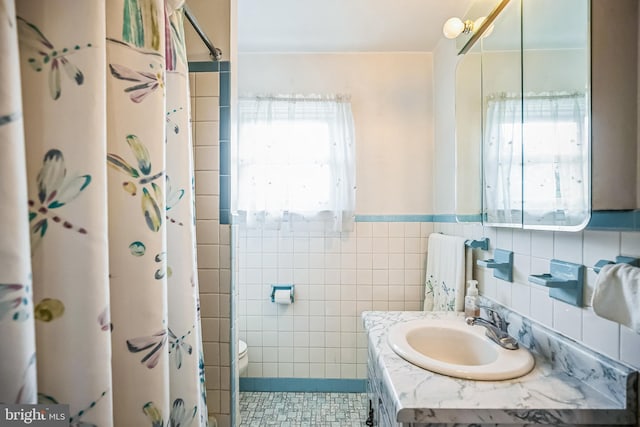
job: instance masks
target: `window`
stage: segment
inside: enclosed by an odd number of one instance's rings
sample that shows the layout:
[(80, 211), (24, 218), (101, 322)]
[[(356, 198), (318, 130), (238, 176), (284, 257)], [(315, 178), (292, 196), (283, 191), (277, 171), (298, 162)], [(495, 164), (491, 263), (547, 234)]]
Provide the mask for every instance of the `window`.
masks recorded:
[(272, 97), (241, 98), (239, 106), (238, 190), (236, 200), (236, 212), (246, 219), (248, 225), (280, 228), (283, 223), (293, 224), (320, 221), (331, 224), (334, 230), (343, 230), (352, 220), (355, 201), (355, 151), (353, 121), (349, 102), (345, 97), (297, 96), (276, 96)]

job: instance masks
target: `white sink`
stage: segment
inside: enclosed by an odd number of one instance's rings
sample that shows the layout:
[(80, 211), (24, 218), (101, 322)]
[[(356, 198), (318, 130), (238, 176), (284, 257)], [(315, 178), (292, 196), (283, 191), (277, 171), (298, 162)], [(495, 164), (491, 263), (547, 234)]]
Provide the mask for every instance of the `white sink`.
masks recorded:
[(503, 380), (517, 378), (530, 372), (534, 365), (534, 360), (528, 349), (506, 350), (485, 336), (486, 329), (481, 326), (468, 326), (461, 317), (455, 319), (422, 319), (396, 324), (388, 330), (388, 343), (397, 354), (412, 364), (437, 373), (459, 378), (477, 380)]

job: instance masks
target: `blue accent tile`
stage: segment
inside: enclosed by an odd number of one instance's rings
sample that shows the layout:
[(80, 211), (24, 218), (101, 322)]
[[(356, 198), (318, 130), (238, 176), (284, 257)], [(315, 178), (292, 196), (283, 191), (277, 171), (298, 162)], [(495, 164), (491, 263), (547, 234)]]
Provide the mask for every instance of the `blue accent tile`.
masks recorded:
[(226, 72), (221, 72), (219, 75), (220, 88), (219, 99), (219, 106), (229, 107), (231, 105), (230, 96), (231, 91), (230, 82), (230, 73)]
[(267, 392), (271, 391), (282, 392), (320, 392), (337, 393), (341, 392), (362, 393), (366, 391), (366, 380), (362, 379), (324, 379), (302, 378), (270, 378), (258, 377), (256, 378), (240, 377), (240, 391), (244, 391)]
[(220, 150), (219, 171), (220, 175), (230, 175), (230, 164), (231, 160), (230, 149), (230, 142), (227, 140), (221, 140), (219, 143)]
[(636, 220), (638, 211), (592, 211), (591, 218), (587, 226), (587, 229), (598, 230), (609, 230), (632, 231), (638, 231), (638, 224)]
[[(640, 210), (631, 210), (629, 211), (596, 211), (592, 212), (590, 221), (586, 228), (593, 230), (634, 231), (640, 231)], [(483, 214), (462, 215), (450, 214), (427, 214), (423, 215), (355, 215), (355, 222), (423, 222), (446, 223), (465, 223), (474, 222), (481, 223), (483, 219)]]
[(476, 222), (481, 223), (482, 221), (482, 214), (470, 214), (468, 215), (455, 215), (457, 222), (466, 223), (472, 222)]
[(231, 219), (230, 210), (228, 209), (220, 209), (219, 213), (220, 219), (220, 224), (223, 225), (230, 225), (231, 223)]
[(219, 215), (221, 224), (231, 224), (230, 202), (231, 194), (230, 178), (231, 168), (230, 140), (231, 136), (231, 112), (230, 107), (231, 103), (230, 66), (230, 61), (220, 61), (219, 66), (220, 73), (219, 80), (220, 84), (219, 103), (219, 133), (220, 155), (220, 198)]
[(221, 210), (223, 209), (230, 210), (230, 175), (220, 175), (220, 196), (219, 205)]
[(230, 139), (230, 129), (231, 125), (230, 114), (230, 107), (222, 107), (222, 105), (219, 109), (220, 114), (219, 123), (219, 139), (229, 141)]
[(189, 72), (219, 72), (219, 62), (203, 61), (200, 62), (189, 62), (188, 65)]
[(433, 215), (433, 222), (436, 223), (457, 223), (457, 216), (454, 214), (436, 214), (438, 215)]
[(433, 215), (355, 215), (355, 222), (432, 222), (433, 218)]

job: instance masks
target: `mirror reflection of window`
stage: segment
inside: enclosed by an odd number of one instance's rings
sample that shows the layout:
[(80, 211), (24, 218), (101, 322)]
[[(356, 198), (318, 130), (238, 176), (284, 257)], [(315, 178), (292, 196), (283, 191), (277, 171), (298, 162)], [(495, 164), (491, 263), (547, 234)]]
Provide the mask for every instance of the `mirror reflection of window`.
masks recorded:
[(588, 156), (588, 122), (587, 101), (584, 93), (552, 93), (526, 96), (524, 100), (524, 112), (523, 147), (525, 159), (523, 172), (524, 182), (523, 194), (526, 216), (532, 216), (524, 221), (532, 223), (566, 225), (579, 225), (588, 213)]
[(514, 95), (502, 94), (490, 98), (487, 103), (487, 120), (486, 127), (488, 144), (484, 154), (489, 159), (496, 159), (497, 169), (485, 172), (487, 200), (495, 203), (488, 213), (508, 222), (517, 222), (523, 202), (526, 221), (542, 224), (570, 225), (579, 224), (585, 216), (585, 208), (588, 204), (588, 120), (586, 95), (582, 93), (543, 93), (525, 95), (524, 99)]

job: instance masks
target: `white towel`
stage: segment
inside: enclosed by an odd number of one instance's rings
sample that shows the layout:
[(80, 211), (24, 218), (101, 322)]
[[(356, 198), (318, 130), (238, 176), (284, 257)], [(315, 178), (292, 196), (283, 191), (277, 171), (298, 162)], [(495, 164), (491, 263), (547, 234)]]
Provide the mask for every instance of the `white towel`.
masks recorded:
[(465, 282), (467, 278), (467, 271), (471, 275), (471, 269), (466, 268), (466, 252), (463, 237), (449, 236), (437, 233), (431, 233), (428, 239), (428, 245), (424, 305), (424, 311), (462, 311), (464, 307)]
[(640, 334), (640, 268), (625, 264), (612, 264), (603, 266), (598, 275), (592, 299), (592, 306), (595, 313), (599, 316), (621, 324), (633, 329), (636, 333)]

